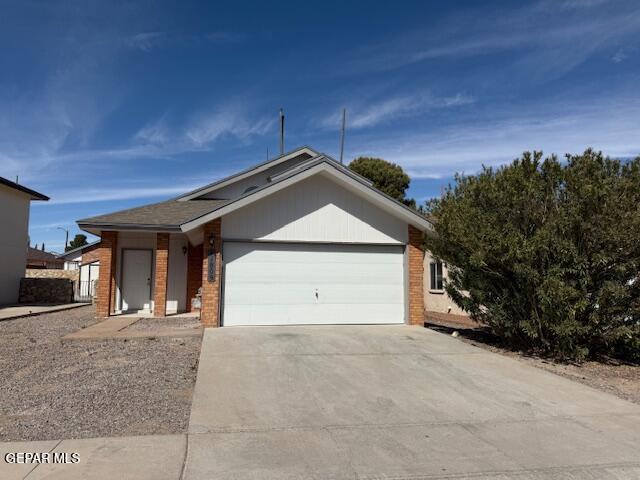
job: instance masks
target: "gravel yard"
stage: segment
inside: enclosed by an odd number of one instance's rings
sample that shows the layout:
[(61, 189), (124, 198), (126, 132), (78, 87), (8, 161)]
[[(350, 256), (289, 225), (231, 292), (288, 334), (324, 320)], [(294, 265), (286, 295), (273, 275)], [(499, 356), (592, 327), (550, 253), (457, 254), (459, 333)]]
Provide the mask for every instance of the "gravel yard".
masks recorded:
[(0, 441), (36, 440), (175, 433), (186, 432), (201, 341), (201, 337), (151, 339), (61, 342), (62, 336), (96, 323), (93, 306), (0, 322)]

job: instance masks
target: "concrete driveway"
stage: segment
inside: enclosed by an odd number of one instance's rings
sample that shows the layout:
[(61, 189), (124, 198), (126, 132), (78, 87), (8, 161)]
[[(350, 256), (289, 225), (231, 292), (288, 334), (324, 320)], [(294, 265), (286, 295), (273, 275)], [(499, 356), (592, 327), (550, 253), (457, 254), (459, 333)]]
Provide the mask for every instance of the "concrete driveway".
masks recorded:
[(514, 360), (479, 349), (442, 334), (416, 327), (400, 326), (323, 326), (315, 327), (271, 327), (210, 329), (205, 332), (192, 408), (184, 479), (388, 479), (457, 478), (492, 479), (603, 479), (640, 478), (640, 406), (628, 402)]

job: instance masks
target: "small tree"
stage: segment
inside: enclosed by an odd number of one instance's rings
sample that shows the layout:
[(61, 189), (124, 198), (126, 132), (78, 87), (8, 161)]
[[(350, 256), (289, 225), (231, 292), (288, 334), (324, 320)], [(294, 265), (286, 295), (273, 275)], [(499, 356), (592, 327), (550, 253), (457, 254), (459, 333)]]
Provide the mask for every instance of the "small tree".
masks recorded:
[(406, 191), (409, 187), (410, 183), (410, 178), (399, 165), (392, 163), (380, 158), (362, 157), (358, 157), (349, 164), (348, 168), (355, 172), (372, 181), (375, 187), (393, 198), (404, 203), (415, 209), (416, 205), (415, 199), (406, 199)]
[(442, 198), (429, 202), (427, 209), (436, 219), (435, 234), (426, 240), (426, 247), (450, 266), (446, 289), (455, 302), (513, 346), (577, 359), (602, 354), (614, 354), (640, 360), (640, 213), (640, 157), (628, 162), (614, 161), (588, 149), (583, 155), (568, 156), (565, 164), (552, 157), (542, 160), (541, 152), (527, 153), (510, 165), (496, 170), (485, 167), (477, 176), (455, 176), (456, 185), (448, 188)]
[(84, 246), (88, 244), (86, 235), (82, 234), (76, 234), (73, 240), (65, 247), (65, 251), (70, 251), (70, 250)]

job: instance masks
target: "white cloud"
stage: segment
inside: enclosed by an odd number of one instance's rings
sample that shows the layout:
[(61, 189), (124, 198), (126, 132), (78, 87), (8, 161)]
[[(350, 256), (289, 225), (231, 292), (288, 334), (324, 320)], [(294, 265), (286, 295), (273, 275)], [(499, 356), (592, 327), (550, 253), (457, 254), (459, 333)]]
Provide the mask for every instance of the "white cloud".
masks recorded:
[(125, 43), (128, 47), (141, 50), (142, 51), (147, 52), (156, 47), (166, 39), (166, 32), (142, 32), (126, 38)]
[[(417, 94), (393, 97), (382, 100), (358, 103), (347, 108), (347, 123), (349, 128), (357, 129), (370, 127), (400, 118), (422, 113), (431, 109), (455, 107), (474, 103), (475, 99), (468, 95), (459, 93), (453, 96), (437, 98), (427, 94)], [(336, 108), (336, 112), (319, 120), (319, 125), (325, 128), (339, 128), (341, 120), (341, 114)]]
[(440, 21), (427, 29), (409, 32), (381, 44), (367, 47), (353, 52), (348, 59), (349, 66), (342, 71), (352, 74), (393, 69), (433, 59), (485, 55), (524, 48), (526, 54), (513, 61), (514, 69), (522, 69), (542, 75), (551, 72), (559, 75), (574, 68), (596, 53), (605, 52), (633, 40), (640, 32), (640, 10), (635, 3), (606, 5), (601, 0), (592, 0), (588, 2), (567, 1), (562, 3), (554, 0), (539, 2), (515, 9), (505, 8), (489, 11), (487, 7), (464, 10)]
[(244, 108), (236, 104), (232, 104), (201, 113), (195, 116), (186, 128), (184, 137), (195, 146), (200, 147), (213, 143), (220, 138), (226, 135), (230, 135), (241, 140), (245, 140), (253, 136), (266, 134), (271, 130), (275, 123), (275, 118), (268, 118), (264, 117), (256, 119), (247, 114)]
[(79, 188), (67, 193), (63, 191), (57, 195), (53, 195), (47, 205), (64, 204), (73, 204), (120, 200), (142, 199), (160, 197), (167, 197), (182, 194), (198, 187), (200, 184), (185, 184), (160, 187), (149, 187), (124, 185), (111, 187)]
[(415, 132), (377, 139), (373, 138), (354, 138), (349, 149), (352, 155), (368, 155), (379, 156), (400, 164), (415, 178), (446, 178), (456, 172), (475, 173), (483, 165), (498, 165), (509, 162), (527, 150), (542, 150), (547, 154), (580, 153), (590, 146), (613, 157), (634, 157), (640, 154), (640, 124), (636, 121), (640, 116), (640, 103), (638, 99), (620, 98), (615, 99), (603, 99), (597, 103), (586, 106), (579, 104), (556, 106), (545, 104), (536, 109), (531, 107), (500, 113), (496, 110), (490, 118), (479, 119), (473, 123), (461, 123), (440, 126), (427, 133)]

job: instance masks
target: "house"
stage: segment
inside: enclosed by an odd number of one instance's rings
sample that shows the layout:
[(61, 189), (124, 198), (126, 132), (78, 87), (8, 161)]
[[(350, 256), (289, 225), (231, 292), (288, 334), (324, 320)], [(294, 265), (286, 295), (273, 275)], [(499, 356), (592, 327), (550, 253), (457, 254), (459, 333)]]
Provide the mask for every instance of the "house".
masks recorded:
[(63, 269), (64, 261), (55, 254), (36, 248), (27, 246), (26, 267), (28, 269)]
[(434, 258), (429, 251), (426, 251), (424, 261), (424, 274), (425, 278), (424, 285), (424, 299), (425, 309), (429, 312), (443, 313), (456, 315), (467, 316), (468, 314), (453, 302), (444, 289), (445, 282), (448, 276), (447, 267), (443, 262)]
[(30, 204), (31, 200), (40, 201), (48, 201), (49, 197), (4, 178), (0, 176), (0, 225), (2, 225), (2, 240), (0, 244), (0, 295), (0, 304), (7, 304), (16, 303), (18, 299), (20, 280), (25, 274), (28, 242), (29, 242), (28, 231)]
[(99, 277), (99, 269), (100, 263), (98, 258), (100, 241), (96, 241), (83, 246), (72, 249), (57, 257), (64, 262), (64, 270), (71, 271), (79, 271), (77, 288), (76, 289), (77, 296), (82, 299), (91, 299), (94, 295), (94, 287)]
[(433, 227), (428, 219), (374, 188), (368, 180), (351, 171), (330, 157), (306, 146), (167, 201), (79, 220), (80, 228), (102, 238), (97, 248), (100, 266), (96, 306), (99, 317), (128, 312), (149, 312), (156, 316), (192, 310), (192, 302), (200, 291), (201, 304), (200, 319), (205, 326), (237, 325), (423, 323), (424, 302), (423, 277), (424, 264), (423, 235)]

